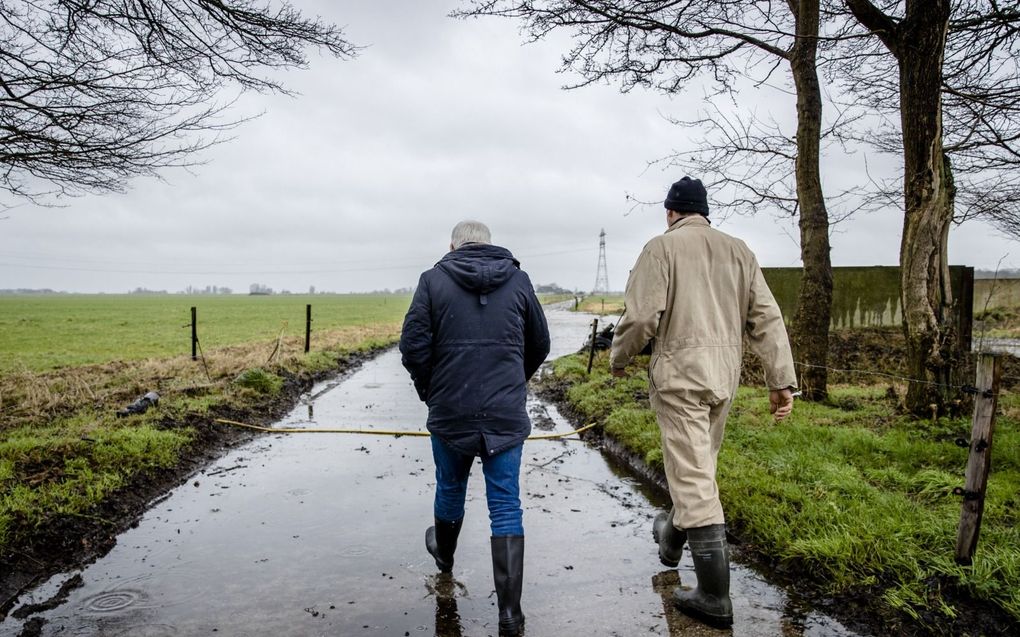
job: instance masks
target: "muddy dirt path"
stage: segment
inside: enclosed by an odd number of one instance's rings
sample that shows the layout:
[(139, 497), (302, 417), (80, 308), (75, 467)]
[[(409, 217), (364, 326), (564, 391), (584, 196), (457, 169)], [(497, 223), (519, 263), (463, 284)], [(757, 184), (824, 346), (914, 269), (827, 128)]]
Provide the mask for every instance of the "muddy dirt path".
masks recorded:
[[(145, 637), (180, 635), (495, 635), (496, 617), (489, 553), (488, 524), (480, 466), (475, 467), (452, 580), (440, 578), (423, 545), (423, 534), (432, 517), (433, 468), (427, 438), (321, 434), (265, 435), (227, 455), (153, 506), (136, 527), (124, 533), (109, 554), (83, 570), (56, 576), (26, 597), (0, 627), (0, 635), (127, 635)], [(523, 604), (530, 636), (720, 634), (672, 612), (665, 602), (678, 576), (659, 565), (650, 535), (650, 519), (665, 504), (615, 468), (597, 451), (576, 440), (527, 442), (521, 480), (527, 539)], [(345, 380), (317, 386), (279, 426), (422, 429), (426, 414), (393, 350), (382, 355)], [(837, 622), (791, 602), (784, 593), (742, 566), (734, 565), (735, 635), (852, 635)], [(583, 341), (591, 317), (553, 310), (549, 312), (555, 357), (576, 350)], [(571, 428), (551, 406), (532, 398), (530, 409), (537, 429), (565, 431)], [(679, 579), (688, 586), (695, 580), (688, 554), (679, 568)]]

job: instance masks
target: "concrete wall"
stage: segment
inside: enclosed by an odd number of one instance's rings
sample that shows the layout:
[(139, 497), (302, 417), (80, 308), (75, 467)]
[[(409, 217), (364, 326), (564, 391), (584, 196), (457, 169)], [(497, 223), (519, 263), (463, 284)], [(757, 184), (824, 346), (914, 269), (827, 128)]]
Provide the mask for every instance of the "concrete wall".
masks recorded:
[[(868, 267), (833, 267), (833, 288), (832, 329), (883, 326), (900, 326), (902, 322), (902, 312), (899, 290), (899, 268), (895, 266), (872, 266)], [(763, 268), (764, 275), (783, 312), (786, 321), (790, 323), (796, 310), (801, 268)], [(954, 298), (959, 299), (968, 296), (963, 286), (968, 268), (953, 265), (950, 269)], [(961, 318), (967, 326), (960, 326), (969, 334), (970, 312)], [(975, 288), (973, 295), (975, 305), (979, 295)], [(1020, 297), (1020, 285), (1012, 290)]]

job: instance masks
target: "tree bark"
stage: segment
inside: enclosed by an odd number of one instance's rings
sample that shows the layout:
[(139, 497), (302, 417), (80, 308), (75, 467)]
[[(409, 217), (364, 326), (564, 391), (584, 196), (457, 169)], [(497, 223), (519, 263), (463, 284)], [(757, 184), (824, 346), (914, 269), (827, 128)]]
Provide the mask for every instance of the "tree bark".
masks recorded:
[(928, 417), (945, 412), (950, 403), (958, 350), (947, 258), (948, 234), (955, 201), (955, 191), (950, 164), (943, 150), (941, 90), (945, 48), (951, 8), (949, 0), (907, 0), (905, 18), (896, 22), (868, 0), (844, 0), (859, 22), (879, 37), (898, 61), (901, 124), (904, 152), (904, 189), (905, 215), (900, 255), (903, 326), (906, 337), (909, 376), (916, 380), (909, 383), (905, 406), (915, 415)]
[(822, 100), (817, 71), (817, 39), (819, 28), (819, 0), (798, 0), (789, 2), (795, 14), (797, 39), (791, 51), (790, 62), (797, 95), (797, 141), (796, 174), (801, 254), (803, 269), (799, 292), (798, 307), (793, 321), (792, 338), (796, 362), (800, 363), (800, 383), (804, 398), (810, 400), (824, 400), (827, 396), (827, 375), (828, 339), (831, 317), (832, 293), (832, 277), (829, 236), (829, 220), (822, 189), (819, 166), (822, 113)]
[(953, 384), (957, 352), (947, 258), (948, 232), (952, 218), (955, 194), (950, 165), (943, 151), (941, 91), (943, 59), (950, 12), (950, 0), (909, 0), (905, 19), (900, 26), (898, 53), (902, 130), (905, 172), (904, 178), (905, 216), (900, 255), (903, 319), (910, 377), (920, 380), (909, 384), (906, 400), (908, 410), (919, 416), (931, 416), (933, 411), (943, 413), (951, 398), (949, 386)]

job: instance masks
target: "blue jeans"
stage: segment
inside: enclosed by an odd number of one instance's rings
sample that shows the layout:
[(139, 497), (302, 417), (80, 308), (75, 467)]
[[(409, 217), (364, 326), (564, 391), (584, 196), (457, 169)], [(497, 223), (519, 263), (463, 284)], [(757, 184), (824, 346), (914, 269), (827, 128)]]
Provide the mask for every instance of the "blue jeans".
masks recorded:
[[(523, 536), (523, 514), (520, 501), (519, 475), (523, 443), (492, 456), (482, 456), (483, 472), (486, 484), (486, 494), (492, 536)], [(469, 473), (475, 457), (461, 454), (444, 442), (437, 436), (432, 436), (431, 440), (436, 468), (436, 491), (434, 505), (434, 515), (439, 520), (450, 522), (461, 520), (465, 513), (465, 502)]]

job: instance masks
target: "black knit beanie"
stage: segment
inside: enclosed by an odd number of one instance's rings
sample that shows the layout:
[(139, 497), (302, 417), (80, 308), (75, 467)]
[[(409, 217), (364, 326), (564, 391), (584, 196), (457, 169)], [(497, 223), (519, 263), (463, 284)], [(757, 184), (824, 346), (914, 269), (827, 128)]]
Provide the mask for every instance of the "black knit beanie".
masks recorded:
[(685, 176), (679, 181), (671, 185), (663, 206), (668, 210), (680, 213), (691, 212), (699, 213), (707, 217), (709, 213), (707, 198), (707, 192), (701, 181)]

